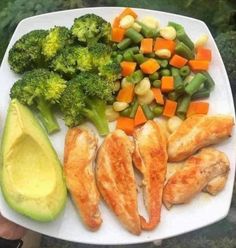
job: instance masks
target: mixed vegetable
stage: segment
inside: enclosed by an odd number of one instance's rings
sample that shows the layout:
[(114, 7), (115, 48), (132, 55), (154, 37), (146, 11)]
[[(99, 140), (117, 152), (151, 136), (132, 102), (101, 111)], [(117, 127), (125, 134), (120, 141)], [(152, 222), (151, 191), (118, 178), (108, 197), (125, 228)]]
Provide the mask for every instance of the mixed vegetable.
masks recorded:
[(62, 114), (66, 125), (70, 127), (78, 125), (87, 120), (91, 121), (96, 127), (101, 135), (109, 134), (108, 121), (117, 120), (117, 127), (123, 130), (128, 134), (132, 134), (135, 127), (143, 124), (148, 120), (162, 115), (168, 118), (175, 115), (182, 119), (194, 114), (204, 114), (208, 113), (209, 103), (195, 100), (209, 97), (210, 93), (214, 87), (214, 82), (207, 71), (212, 58), (211, 50), (205, 47), (208, 36), (202, 35), (194, 45), (185, 31), (184, 26), (170, 21), (166, 27), (160, 27), (159, 21), (150, 15), (139, 20), (136, 12), (129, 8), (125, 8), (121, 14), (115, 18), (112, 25), (100, 17), (94, 14), (89, 14), (76, 18), (71, 28), (55, 26), (49, 30), (34, 30), (21, 37), (10, 50), (8, 60), (12, 70), (23, 75), (12, 87), (10, 96), (17, 99), (22, 103), (36, 109), (48, 133), (58, 131), (59, 127), (53, 112), (59, 110)]

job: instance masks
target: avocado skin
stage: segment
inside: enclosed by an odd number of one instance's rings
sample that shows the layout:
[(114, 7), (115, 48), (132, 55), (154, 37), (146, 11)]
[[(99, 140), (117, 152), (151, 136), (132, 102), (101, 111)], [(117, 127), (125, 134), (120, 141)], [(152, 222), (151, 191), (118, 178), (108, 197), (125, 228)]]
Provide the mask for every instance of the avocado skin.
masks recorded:
[[(10, 103), (3, 133), (0, 154), (0, 161), (1, 165), (0, 170), (0, 182), (3, 196), (8, 205), (17, 212), (34, 220), (42, 222), (48, 222), (56, 219), (65, 207), (67, 199), (67, 190), (61, 164), (55, 151), (49, 139), (45, 130), (40, 125), (38, 121), (27, 107), (23, 105), (17, 100), (13, 99)], [(45, 164), (45, 170), (47, 170), (47, 165), (50, 164), (50, 171), (53, 172), (53, 185), (52, 190), (45, 195), (35, 196), (24, 195), (19, 187), (14, 185), (14, 181), (9, 175), (7, 167), (9, 163), (8, 159), (12, 160), (11, 152), (13, 155), (17, 147), (22, 146), (22, 142), (28, 138), (32, 144), (36, 144), (43, 151), (35, 151), (40, 153), (47, 157)], [(32, 178), (37, 177), (37, 173), (33, 173)], [(16, 166), (20, 167), (21, 165), (16, 162)], [(31, 157), (33, 154), (29, 154)]]

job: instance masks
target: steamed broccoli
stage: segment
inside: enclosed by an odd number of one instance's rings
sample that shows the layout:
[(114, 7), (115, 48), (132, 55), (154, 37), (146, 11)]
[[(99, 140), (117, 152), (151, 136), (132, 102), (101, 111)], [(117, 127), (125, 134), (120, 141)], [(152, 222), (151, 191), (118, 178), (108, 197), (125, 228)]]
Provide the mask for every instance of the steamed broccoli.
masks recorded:
[(108, 42), (110, 39), (111, 29), (111, 25), (101, 17), (94, 14), (87, 14), (82, 16), (75, 19), (74, 22), (73, 26), (71, 28), (72, 33), (79, 41), (87, 43), (96, 43), (97, 41)]
[(49, 32), (45, 30), (34, 30), (24, 35), (17, 41), (16, 42), (10, 50), (9, 53), (8, 61), (10, 65), (11, 69), (17, 73), (22, 73), (30, 70), (36, 68), (41, 67), (44, 65), (44, 61), (41, 51), (42, 53), (42, 42)]
[(236, 69), (235, 65), (236, 57), (236, 31), (227, 31), (229, 32), (219, 34), (216, 38), (215, 40), (220, 52), (226, 68), (231, 84), (231, 85), (235, 87), (236, 85)]
[(51, 62), (50, 67), (53, 71), (57, 72), (67, 78), (71, 78), (75, 76), (78, 71), (88, 71), (92, 69), (92, 59), (87, 47), (69, 46), (63, 49), (57, 56), (55, 56)]
[(112, 93), (110, 86), (102, 81), (97, 75), (89, 72), (83, 72), (77, 77), (69, 81), (67, 86), (61, 97), (60, 102), (60, 107), (64, 117), (65, 122), (67, 126), (72, 127), (82, 123), (86, 119), (90, 120), (94, 124), (98, 131), (101, 136), (105, 135), (109, 133), (108, 123), (105, 114), (106, 105), (105, 100), (109, 99), (109, 98)]
[(105, 78), (110, 82), (114, 82), (115, 81), (121, 77), (121, 69), (119, 64), (111, 61), (112, 62), (110, 62), (99, 67), (99, 75), (104, 77)]
[(12, 99), (14, 98), (18, 99), (21, 103), (31, 107), (35, 108), (39, 111), (39, 115), (48, 133), (51, 133), (59, 130), (58, 124), (53, 114), (52, 109), (53, 105), (59, 101), (62, 94), (66, 87), (66, 83), (64, 79), (62, 79), (58, 74), (49, 71), (45, 69), (35, 69), (25, 73), (21, 79), (15, 82), (11, 89), (10, 96)]
[(69, 29), (65, 27), (55, 26), (55, 27), (49, 30), (49, 34), (47, 35), (43, 41), (42, 48), (42, 52), (46, 59), (47, 60), (53, 58), (57, 53), (59, 51), (65, 47), (65, 46), (73, 43), (73, 39)]

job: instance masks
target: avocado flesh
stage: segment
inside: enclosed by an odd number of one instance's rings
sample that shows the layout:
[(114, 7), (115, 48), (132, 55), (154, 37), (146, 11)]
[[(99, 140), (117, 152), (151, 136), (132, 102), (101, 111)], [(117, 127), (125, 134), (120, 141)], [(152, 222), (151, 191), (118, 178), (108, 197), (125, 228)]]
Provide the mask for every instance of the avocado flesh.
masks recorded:
[(2, 140), (1, 153), (1, 186), (4, 197), (9, 206), (18, 212), (35, 220), (44, 222), (54, 220), (63, 209), (65, 205), (67, 197), (67, 193), (61, 165), (56, 153), (51, 144), (46, 133), (28, 108), (24, 106), (14, 99), (10, 103)]

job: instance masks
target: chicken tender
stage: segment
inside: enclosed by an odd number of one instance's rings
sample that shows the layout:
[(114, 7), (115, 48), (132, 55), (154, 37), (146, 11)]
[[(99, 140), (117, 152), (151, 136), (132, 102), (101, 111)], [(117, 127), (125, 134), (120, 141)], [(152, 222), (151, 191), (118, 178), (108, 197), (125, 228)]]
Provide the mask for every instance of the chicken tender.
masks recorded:
[(216, 115), (212, 116), (204, 115), (194, 115), (185, 120), (176, 131), (169, 136), (168, 141), (168, 160), (171, 162), (176, 162), (181, 161), (187, 158), (193, 154), (201, 148), (209, 145), (218, 143), (224, 139), (228, 138), (230, 136), (234, 122), (232, 116), (222, 115)]
[(170, 209), (172, 205), (179, 204), (187, 203), (197, 194), (201, 191), (207, 186), (209, 182), (222, 175), (226, 175), (229, 170), (229, 161), (227, 157), (224, 153), (217, 150), (213, 148), (203, 148), (199, 153), (195, 155), (188, 158), (185, 162), (183, 169), (177, 171), (167, 182), (164, 188), (163, 197), (163, 201), (166, 207)]
[(96, 177), (98, 188), (104, 200), (117, 217), (124, 227), (132, 233), (138, 235), (141, 233), (140, 220), (137, 202), (137, 192), (132, 161), (132, 156), (134, 149), (133, 143), (122, 130), (117, 130), (108, 135), (105, 139), (98, 152), (97, 159)]
[(144, 200), (147, 211), (149, 215), (149, 221), (146, 221), (142, 216), (141, 221), (141, 225), (142, 229), (147, 230), (151, 230), (155, 228), (160, 221), (162, 201), (162, 196), (165, 179), (166, 175), (167, 167), (167, 144), (166, 137), (160, 126), (156, 122), (152, 121), (148, 121), (145, 125), (135, 131), (134, 135), (135, 143), (135, 152), (133, 158), (134, 163), (138, 170), (142, 173), (143, 177), (144, 193)]
[(97, 139), (92, 133), (87, 130), (76, 127), (68, 130), (66, 137), (65, 143), (64, 160), (64, 172), (66, 179), (66, 183), (74, 203), (79, 211), (81, 218), (86, 226), (91, 230), (95, 231), (99, 228), (102, 222), (101, 214), (99, 208), (99, 199), (100, 201), (99, 193), (97, 189), (95, 179), (95, 175), (93, 165), (95, 158), (97, 147)]

